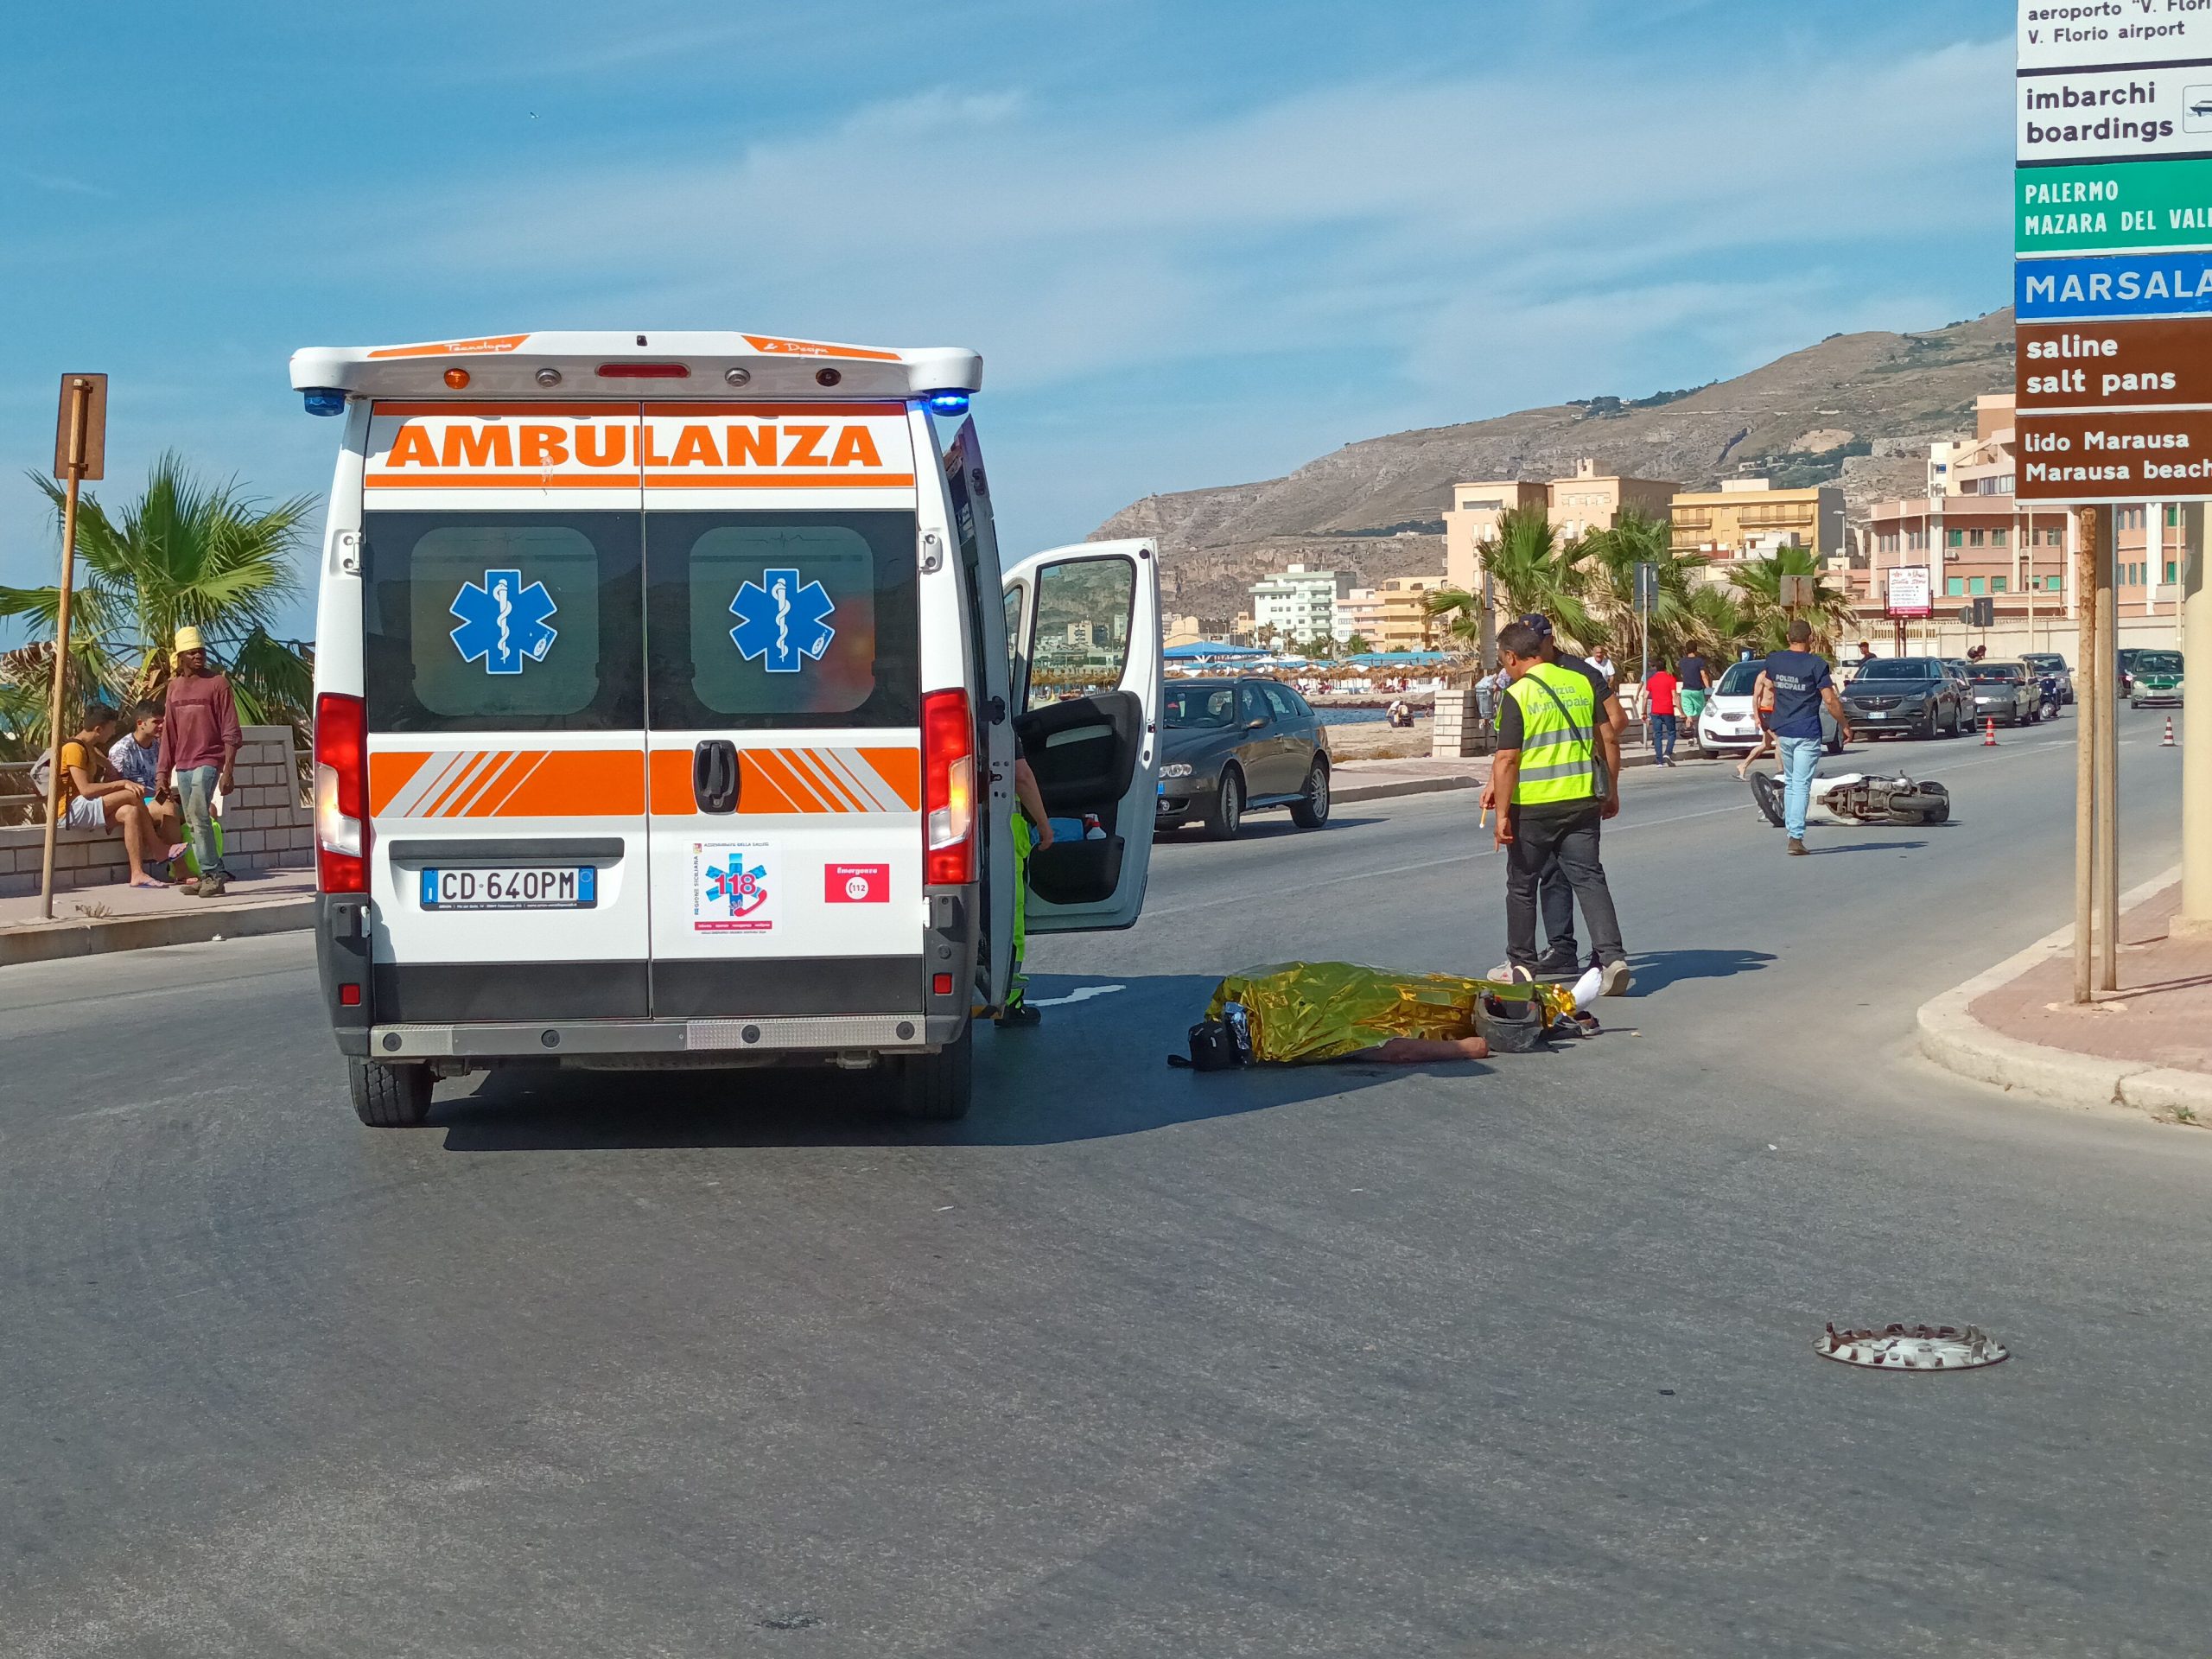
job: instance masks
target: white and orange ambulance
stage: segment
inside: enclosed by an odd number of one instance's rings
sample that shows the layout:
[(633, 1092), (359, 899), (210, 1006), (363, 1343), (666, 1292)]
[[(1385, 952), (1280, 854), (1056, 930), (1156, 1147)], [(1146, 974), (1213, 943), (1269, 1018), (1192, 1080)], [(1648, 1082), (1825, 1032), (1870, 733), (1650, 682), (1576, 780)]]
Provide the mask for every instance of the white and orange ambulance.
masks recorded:
[(1127, 927), (1141, 907), (1154, 814), (1160, 670), (1156, 550), (1147, 541), (1092, 542), (1000, 564), (988, 477), (967, 408), (982, 363), (963, 349), (881, 350), (725, 332), (566, 332), (296, 353), (290, 374), (309, 411), (344, 421), (319, 580), (315, 747), (321, 987), (364, 1122), (421, 1123), (436, 1077), (517, 1063), (594, 1068), (803, 1065), (881, 1068), (898, 1110), (957, 1118), (969, 1103), (972, 1007), (999, 1008), (1008, 995), (1016, 890), (1010, 821), (1017, 737), (1055, 819), (1095, 817), (1104, 834), (1070, 832), (1030, 861), (1027, 925), (1033, 933)]

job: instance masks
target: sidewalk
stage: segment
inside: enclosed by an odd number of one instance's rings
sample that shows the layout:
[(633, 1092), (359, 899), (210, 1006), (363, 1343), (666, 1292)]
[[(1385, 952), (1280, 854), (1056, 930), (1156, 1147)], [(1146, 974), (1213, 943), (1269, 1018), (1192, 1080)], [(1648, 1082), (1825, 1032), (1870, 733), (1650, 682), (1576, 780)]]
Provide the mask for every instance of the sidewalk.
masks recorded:
[(2178, 906), (2178, 875), (2171, 871), (2123, 899), (2118, 960), (2120, 988), (2085, 1007), (2072, 1003), (2072, 928), (2063, 929), (1996, 968), (1929, 1002), (1920, 1011), (1921, 1046), (1929, 1058), (1961, 1075), (2063, 1104), (2126, 1106), (2168, 1121), (2212, 1125), (2212, 937), (2168, 938), (2168, 925)]
[(312, 926), (315, 914), (315, 873), (308, 868), (232, 876), (224, 898), (207, 901), (170, 888), (133, 889), (124, 883), (56, 893), (52, 922), (40, 921), (37, 895), (0, 898), (0, 966), (122, 950), (290, 931)]
[(1332, 803), (1338, 804), (1448, 790), (1479, 789), (1488, 778), (1489, 766), (1486, 758), (1438, 759), (1422, 758), (1338, 760), (1332, 769)]

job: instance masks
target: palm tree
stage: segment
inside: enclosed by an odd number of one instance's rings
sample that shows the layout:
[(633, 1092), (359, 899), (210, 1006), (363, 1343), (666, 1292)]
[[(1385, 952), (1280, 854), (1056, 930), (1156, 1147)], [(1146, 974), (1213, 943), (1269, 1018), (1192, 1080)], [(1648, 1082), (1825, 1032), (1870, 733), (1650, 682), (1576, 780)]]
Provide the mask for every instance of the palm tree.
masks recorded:
[[(1648, 616), (1652, 659), (1662, 662), (1679, 654), (1697, 584), (1693, 573), (1711, 563), (1707, 555), (1675, 552), (1669, 522), (1625, 507), (1613, 524), (1594, 532), (1582, 542), (1580, 570), (1587, 605), (1597, 632), (1624, 665), (1641, 660)], [(1647, 609), (1637, 602), (1637, 569), (1646, 563), (1656, 568), (1657, 588)]]
[[(1557, 632), (1575, 644), (1588, 645), (1596, 636), (1595, 624), (1582, 600), (1581, 543), (1560, 543), (1545, 508), (1532, 506), (1510, 508), (1499, 515), (1495, 538), (1483, 547), (1482, 563), (1499, 606), (1510, 617), (1538, 613), (1551, 619)], [(1444, 588), (1428, 595), (1427, 607), (1432, 616), (1449, 616), (1452, 637), (1470, 643), (1481, 638), (1481, 598), (1479, 594)]]
[[(1738, 563), (1731, 575), (1744, 596), (1748, 632), (1757, 646), (1771, 651), (1785, 646), (1788, 626), (1793, 616), (1804, 618), (1813, 627), (1815, 648), (1833, 655), (1834, 642), (1856, 626), (1856, 612), (1847, 591), (1829, 586), (1821, 579), (1817, 559), (1810, 549), (1785, 546), (1767, 557)], [(1814, 601), (1792, 611), (1784, 608), (1780, 599), (1781, 577), (1787, 575), (1814, 576)]]
[[(154, 696), (168, 679), (168, 647), (177, 627), (196, 626), (207, 639), (209, 661), (231, 678), (242, 719), (251, 722), (288, 721), (304, 731), (311, 695), (312, 670), (302, 649), (275, 639), (270, 630), (279, 611), (302, 590), (299, 565), (313, 500), (302, 496), (270, 506), (244, 495), (235, 483), (210, 487), (197, 481), (175, 454), (156, 461), (143, 495), (111, 515), (95, 497), (80, 501), (78, 516), (79, 577), (73, 602), (71, 679), (86, 690), (103, 690), (119, 700), (143, 700)], [(50, 639), (58, 624), (59, 588), (0, 588), (0, 617), (27, 617)], [(33, 475), (60, 512), (64, 496), (57, 485)], [(17, 661), (2, 678), (28, 680), (28, 661)], [(37, 652), (51, 668), (50, 645), (10, 654), (18, 659)]]
[(1731, 588), (1719, 583), (1700, 584), (1690, 594), (1687, 611), (1681, 620), (1681, 647), (1694, 646), (1702, 657), (1717, 670), (1735, 658), (1739, 646), (1750, 638), (1750, 626), (1743, 600)]

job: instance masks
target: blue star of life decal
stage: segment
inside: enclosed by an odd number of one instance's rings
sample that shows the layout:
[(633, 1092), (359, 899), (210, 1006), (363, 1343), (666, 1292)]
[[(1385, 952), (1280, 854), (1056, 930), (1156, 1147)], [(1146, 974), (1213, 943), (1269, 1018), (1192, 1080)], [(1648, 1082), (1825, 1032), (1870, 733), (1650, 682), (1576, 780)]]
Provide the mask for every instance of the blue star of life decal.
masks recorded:
[(482, 660), (486, 671), (493, 674), (520, 674), (524, 662), (543, 662), (558, 632), (547, 622), (557, 608), (541, 581), (524, 587), (518, 569), (486, 570), (482, 584), (466, 582), (450, 605), (450, 613), (461, 619), (461, 623), (450, 634), (465, 663)]
[(801, 586), (797, 569), (764, 569), (760, 582), (744, 583), (731, 604), (730, 611), (741, 619), (740, 626), (729, 632), (744, 660), (764, 658), (766, 672), (799, 672), (807, 658), (819, 661), (836, 634), (829, 620), (836, 608), (818, 580)]

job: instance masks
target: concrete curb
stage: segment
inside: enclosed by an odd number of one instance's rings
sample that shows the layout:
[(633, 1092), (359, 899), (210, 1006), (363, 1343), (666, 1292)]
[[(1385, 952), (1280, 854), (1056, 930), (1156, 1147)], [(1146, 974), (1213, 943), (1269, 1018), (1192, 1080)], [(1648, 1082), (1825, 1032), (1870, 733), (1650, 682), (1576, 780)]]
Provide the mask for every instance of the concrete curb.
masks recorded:
[[(2060, 1105), (2085, 1109), (2120, 1106), (2169, 1120), (2212, 1122), (2212, 1076), (2103, 1057), (2080, 1054), (2007, 1036), (1985, 1025), (1969, 1012), (1975, 1001), (2071, 946), (2074, 930), (2070, 924), (1920, 1007), (1916, 1018), (1920, 1051), (1930, 1061), (1961, 1077)], [(2160, 893), (2179, 878), (2179, 866), (2122, 896), (2122, 912)]]
[(1485, 779), (1479, 776), (1454, 776), (1362, 784), (1333, 784), (1331, 793), (1332, 804), (1345, 804), (1448, 791), (1481, 788)]
[(155, 914), (28, 925), (0, 931), (0, 967), (120, 951), (270, 934), (313, 927), (317, 903), (312, 895), (250, 904)]

